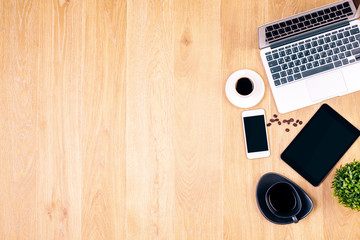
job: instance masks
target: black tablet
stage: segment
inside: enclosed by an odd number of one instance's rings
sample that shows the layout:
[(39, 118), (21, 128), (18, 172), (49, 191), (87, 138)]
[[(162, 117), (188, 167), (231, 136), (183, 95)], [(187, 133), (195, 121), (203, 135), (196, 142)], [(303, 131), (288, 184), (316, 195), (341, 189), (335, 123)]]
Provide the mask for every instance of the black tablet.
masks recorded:
[(336, 111), (326, 104), (323, 104), (319, 109), (289, 145), (281, 155), (281, 159), (289, 165), (314, 186), (318, 186), (331, 170), (360, 135), (360, 131), (340, 115)]

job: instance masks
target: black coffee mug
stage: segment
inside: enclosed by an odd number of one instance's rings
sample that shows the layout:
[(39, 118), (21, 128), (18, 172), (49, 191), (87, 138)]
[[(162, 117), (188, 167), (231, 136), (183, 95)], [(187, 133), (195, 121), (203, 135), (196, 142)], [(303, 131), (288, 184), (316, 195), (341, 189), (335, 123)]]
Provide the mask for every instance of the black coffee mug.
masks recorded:
[(276, 216), (282, 218), (292, 218), (293, 222), (297, 224), (298, 220), (296, 216), (300, 211), (302, 207), (302, 203), (298, 193), (294, 187), (290, 183), (286, 182), (279, 182), (272, 185), (266, 192), (265, 197), (266, 203), (270, 211)]
[(246, 96), (252, 93), (254, 89), (254, 85), (252, 80), (246, 77), (241, 77), (243, 78), (238, 79), (236, 83), (235, 88), (237, 92), (238, 93), (243, 96)]

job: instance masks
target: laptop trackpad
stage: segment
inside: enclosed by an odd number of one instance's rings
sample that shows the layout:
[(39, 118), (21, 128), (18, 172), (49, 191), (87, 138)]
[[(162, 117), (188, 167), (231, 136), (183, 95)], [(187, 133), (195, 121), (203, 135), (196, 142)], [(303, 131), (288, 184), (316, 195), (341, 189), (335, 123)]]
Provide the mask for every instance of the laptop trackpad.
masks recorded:
[(306, 84), (311, 98), (314, 101), (316, 101), (324, 99), (331, 97), (336, 96), (347, 91), (347, 88), (342, 74), (341, 71), (335, 71), (329, 73), (323, 74), (310, 79), (306, 80)]

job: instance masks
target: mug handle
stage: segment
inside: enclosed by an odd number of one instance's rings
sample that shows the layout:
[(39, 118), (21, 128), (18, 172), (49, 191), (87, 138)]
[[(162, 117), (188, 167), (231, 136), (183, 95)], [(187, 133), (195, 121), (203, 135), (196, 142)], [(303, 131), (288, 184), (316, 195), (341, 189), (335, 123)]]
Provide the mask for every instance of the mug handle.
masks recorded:
[(298, 223), (298, 220), (296, 216), (292, 216), (292, 219), (294, 223)]

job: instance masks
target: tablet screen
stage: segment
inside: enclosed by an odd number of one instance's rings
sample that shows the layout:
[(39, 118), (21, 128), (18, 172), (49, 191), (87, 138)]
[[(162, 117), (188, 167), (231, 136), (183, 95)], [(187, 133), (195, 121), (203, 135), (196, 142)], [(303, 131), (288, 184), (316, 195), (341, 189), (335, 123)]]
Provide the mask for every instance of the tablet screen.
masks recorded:
[(313, 185), (318, 186), (330, 171), (355, 141), (358, 137), (360, 133), (358, 129), (356, 128), (334, 110), (326, 104), (323, 104), (281, 155), (281, 159), (283, 160), (301, 175)]

